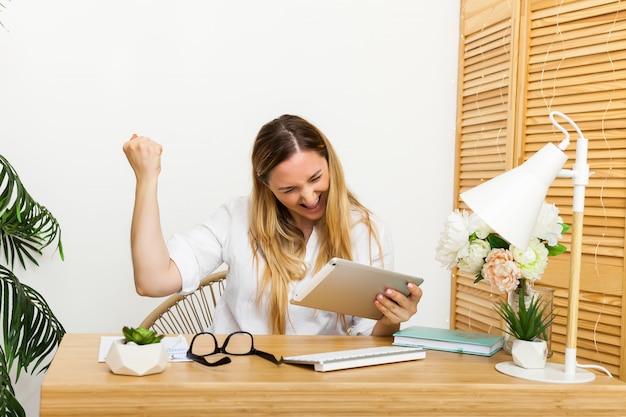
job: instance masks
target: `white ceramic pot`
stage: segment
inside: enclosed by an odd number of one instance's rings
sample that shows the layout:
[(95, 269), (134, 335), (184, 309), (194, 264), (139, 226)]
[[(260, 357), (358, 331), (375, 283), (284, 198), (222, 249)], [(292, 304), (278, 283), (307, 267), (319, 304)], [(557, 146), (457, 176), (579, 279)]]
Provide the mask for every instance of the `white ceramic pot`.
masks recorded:
[(518, 340), (517, 338), (513, 343), (511, 352), (515, 365), (528, 369), (537, 369), (545, 367), (548, 353), (547, 342), (538, 338), (533, 341)]
[(106, 357), (106, 362), (113, 373), (123, 375), (141, 376), (159, 373), (163, 371), (167, 365), (168, 361), (168, 357), (166, 349), (163, 343), (159, 343), (144, 345), (138, 345), (132, 342), (124, 343), (124, 339), (120, 339), (113, 342), (109, 351)]

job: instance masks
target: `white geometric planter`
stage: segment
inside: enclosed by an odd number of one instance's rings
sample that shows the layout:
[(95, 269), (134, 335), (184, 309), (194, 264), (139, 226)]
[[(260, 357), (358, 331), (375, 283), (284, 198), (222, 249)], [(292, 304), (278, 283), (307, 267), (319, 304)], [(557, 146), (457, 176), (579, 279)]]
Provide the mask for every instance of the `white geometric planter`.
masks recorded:
[(113, 342), (109, 351), (106, 357), (106, 362), (113, 373), (123, 375), (141, 376), (159, 373), (163, 371), (167, 365), (168, 361), (168, 357), (166, 349), (163, 343), (159, 343), (143, 345), (138, 345), (133, 342), (124, 343), (124, 339), (120, 339)]
[(513, 362), (518, 366), (528, 369), (536, 369), (545, 368), (548, 351), (546, 341), (537, 339), (533, 341), (525, 341), (516, 339), (513, 344), (511, 353), (513, 357)]

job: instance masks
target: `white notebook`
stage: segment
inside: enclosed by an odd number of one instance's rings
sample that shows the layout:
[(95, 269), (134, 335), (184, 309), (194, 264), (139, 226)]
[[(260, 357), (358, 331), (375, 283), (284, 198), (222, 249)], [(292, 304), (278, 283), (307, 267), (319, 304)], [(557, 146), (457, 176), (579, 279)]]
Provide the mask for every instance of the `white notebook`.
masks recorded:
[(374, 306), (375, 295), (390, 287), (408, 295), (409, 292), (405, 285), (409, 280), (420, 286), (424, 279), (417, 277), (375, 267), (339, 258), (333, 258), (313, 276), (310, 282), (297, 292), (290, 301), (293, 304), (355, 316), (379, 320), (383, 314)]

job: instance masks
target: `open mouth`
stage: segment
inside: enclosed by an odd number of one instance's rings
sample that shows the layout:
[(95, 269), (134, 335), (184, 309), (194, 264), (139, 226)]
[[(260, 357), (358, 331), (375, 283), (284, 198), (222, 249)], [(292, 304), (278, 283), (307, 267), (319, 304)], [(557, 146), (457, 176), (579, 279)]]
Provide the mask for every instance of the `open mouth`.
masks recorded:
[(312, 205), (310, 205), (300, 204), (300, 206), (308, 210), (313, 210), (319, 207), (321, 199), (321, 194), (317, 196), (317, 198), (316, 202)]

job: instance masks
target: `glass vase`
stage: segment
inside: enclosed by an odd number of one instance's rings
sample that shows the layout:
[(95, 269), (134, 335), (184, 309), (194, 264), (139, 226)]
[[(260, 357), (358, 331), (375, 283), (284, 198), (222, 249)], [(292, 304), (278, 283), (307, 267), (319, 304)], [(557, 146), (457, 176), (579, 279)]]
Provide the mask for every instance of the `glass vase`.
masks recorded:
[[(539, 297), (540, 303), (540, 309), (545, 307), (544, 316), (548, 316), (553, 311), (554, 291), (552, 288), (544, 287), (535, 287), (532, 282), (524, 280), (522, 285), (525, 285), (524, 301), (527, 308), (530, 303), (535, 297)], [(520, 288), (517, 289), (508, 293), (508, 304), (513, 307), (514, 311), (519, 312), (519, 296)], [(552, 324), (546, 329), (545, 336), (541, 334), (539, 338), (546, 341), (548, 352), (548, 357), (551, 357), (553, 353), (551, 346), (551, 336)], [(513, 342), (517, 339), (509, 333), (505, 334), (503, 350), (511, 354)]]

